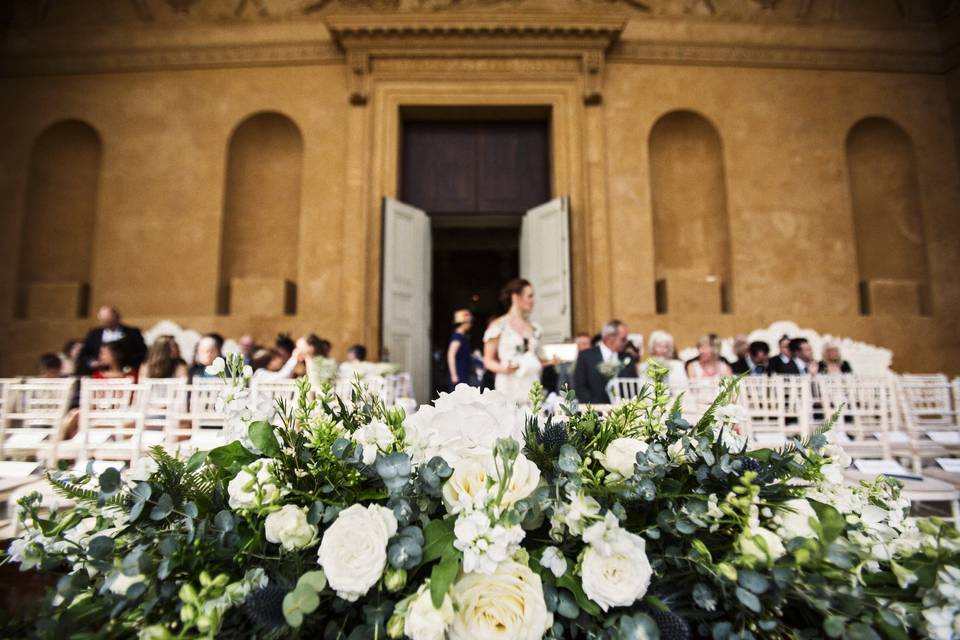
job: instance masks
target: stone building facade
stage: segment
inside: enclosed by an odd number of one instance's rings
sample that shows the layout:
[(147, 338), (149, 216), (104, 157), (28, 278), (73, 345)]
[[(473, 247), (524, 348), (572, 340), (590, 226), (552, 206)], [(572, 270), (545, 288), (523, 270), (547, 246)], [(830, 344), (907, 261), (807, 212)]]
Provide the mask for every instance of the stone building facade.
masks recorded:
[(781, 320), (891, 348), (896, 370), (960, 372), (960, 47), (960, 2), (944, 0), (363, 0), (17, 0), (0, 9), (4, 36), (0, 73), (0, 374), (32, 372), (37, 354), (85, 331), (98, 304), (119, 306), (127, 321), (146, 328), (165, 318), (198, 330), (270, 339), (277, 331), (328, 335), (340, 356), (348, 343), (365, 342), (375, 354), (381, 342), (382, 199), (401, 197), (399, 156), (405, 118), (542, 118), (549, 128), (550, 196), (568, 196), (572, 330), (595, 332), (604, 319), (617, 316), (641, 333), (664, 327), (686, 345), (706, 330), (728, 335)]

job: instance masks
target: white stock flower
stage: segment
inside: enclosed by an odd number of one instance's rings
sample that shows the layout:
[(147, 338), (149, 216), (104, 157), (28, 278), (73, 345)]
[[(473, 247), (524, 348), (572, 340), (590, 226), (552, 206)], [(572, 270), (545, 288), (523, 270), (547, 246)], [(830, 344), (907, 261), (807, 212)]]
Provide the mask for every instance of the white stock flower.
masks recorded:
[(363, 453), (362, 458), (364, 464), (369, 465), (374, 463), (378, 452), (386, 449), (395, 442), (395, 438), (388, 425), (378, 420), (373, 421), (357, 429), (353, 436), (353, 438), (357, 444), (361, 445)]
[(668, 446), (667, 451), (669, 461), (675, 464), (683, 464), (686, 460), (684, 447), (682, 439), (678, 439)]
[(556, 547), (551, 546), (545, 548), (540, 559), (540, 564), (551, 571), (555, 577), (560, 578), (566, 573), (568, 563), (561, 551)]
[(463, 572), (468, 573), (477, 572), (487, 574), (493, 573), (498, 565), (509, 558), (518, 548), (525, 534), (519, 525), (508, 527), (493, 525), (486, 513), (479, 511), (459, 516), (454, 527), (455, 538), (454, 547), (463, 552)]
[(593, 519), (599, 518), (600, 508), (600, 504), (592, 497), (583, 493), (579, 493), (572, 497), (570, 502), (562, 507), (562, 519), (572, 535), (580, 535)]
[(524, 565), (511, 560), (500, 564), (491, 575), (468, 573), (462, 576), (451, 588), (456, 612), (449, 630), (449, 640), (539, 640), (552, 625), (552, 615), (547, 612), (540, 578)]
[(316, 538), (318, 531), (317, 527), (308, 523), (306, 510), (294, 505), (285, 505), (278, 511), (272, 512), (265, 518), (265, 535), (267, 540), (272, 543), (279, 544), (288, 551), (292, 551), (310, 546)]
[(218, 376), (226, 371), (226, 363), (223, 357), (217, 357), (213, 362), (213, 363), (205, 368), (205, 373), (210, 376)]
[(621, 531), (617, 517), (610, 510), (605, 514), (603, 519), (596, 522), (588, 527), (583, 531), (582, 538), (585, 543), (592, 546), (604, 555), (608, 555), (613, 552), (613, 545), (620, 542), (619, 533)]
[(453, 473), (443, 486), (442, 494), (448, 513), (455, 514), (465, 511), (470, 511), (484, 508), (489, 497), (491, 480), (488, 471), (488, 465), (478, 458), (467, 458), (458, 462), (454, 468)]
[(273, 460), (263, 458), (259, 458), (239, 471), (232, 481), (228, 484), (229, 506), (233, 509), (257, 509), (275, 503), (289, 491), (285, 488), (277, 485), (273, 473), (275, 464)]
[(441, 393), (432, 406), (424, 405), (414, 414), (406, 418), (404, 426), (413, 462), (418, 464), (429, 460), (435, 456), (441, 456), (450, 466), (455, 466), (462, 458), (492, 455), (497, 439), (509, 437), (523, 443), (525, 424), (524, 413), (504, 394), (494, 390), (481, 391), (468, 385), (459, 384), (452, 393)]
[[(751, 557), (762, 562), (775, 561), (786, 553), (785, 547), (779, 536), (765, 527), (756, 527), (743, 531), (738, 540), (741, 553), (747, 557)], [(766, 547), (766, 551), (756, 542), (756, 538), (761, 539)]]
[(637, 454), (646, 451), (648, 444), (636, 438), (616, 438), (609, 444), (600, 461), (602, 466), (608, 471), (617, 473), (623, 478), (631, 478), (634, 474)]
[(831, 459), (832, 463), (837, 465), (842, 469), (846, 469), (852, 463), (852, 459), (848, 453), (838, 444), (832, 443), (825, 446), (822, 451), (823, 456)]
[(799, 498), (786, 501), (783, 506), (790, 510), (781, 512), (780, 519), (782, 537), (787, 540), (797, 537), (815, 538), (817, 535), (809, 520), (818, 520), (817, 513), (806, 499)]
[(618, 528), (613, 533), (609, 540), (610, 553), (603, 553), (600, 548), (591, 544), (585, 551), (581, 566), (582, 586), (587, 596), (605, 611), (612, 607), (631, 605), (646, 593), (652, 577), (652, 568), (645, 552), (645, 540), (637, 535)]
[(129, 472), (128, 479), (137, 482), (145, 482), (149, 480), (150, 476), (158, 470), (158, 465), (154, 459), (148, 456), (141, 456), (134, 464)]
[(323, 568), (329, 583), (341, 599), (355, 601), (369, 590), (382, 576), (387, 560), (386, 551), (388, 540), (396, 534), (398, 523), (392, 511), (379, 505), (368, 505), (354, 504), (339, 513), (334, 523), (324, 532), (318, 552), (318, 562)]
[(455, 616), (451, 598), (446, 593), (440, 609), (433, 606), (429, 584), (423, 584), (410, 604), (404, 620), (403, 633), (412, 640), (445, 640), (448, 627), (452, 622)]

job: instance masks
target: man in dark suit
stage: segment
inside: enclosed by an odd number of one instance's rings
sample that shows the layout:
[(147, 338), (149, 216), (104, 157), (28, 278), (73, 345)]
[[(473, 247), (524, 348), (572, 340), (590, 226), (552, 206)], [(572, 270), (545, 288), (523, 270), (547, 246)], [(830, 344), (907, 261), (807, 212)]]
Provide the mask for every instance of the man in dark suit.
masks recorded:
[(601, 365), (607, 363), (609, 368), (620, 367), (615, 377), (636, 377), (636, 362), (632, 359), (623, 357), (622, 352), (627, 343), (628, 332), (626, 325), (618, 320), (610, 320), (603, 328), (600, 342), (595, 346), (580, 352), (576, 362), (574, 374), (574, 390), (577, 398), (581, 403), (600, 404), (610, 404), (610, 399), (606, 390), (607, 383), (611, 378), (601, 370)]
[(786, 335), (782, 335), (778, 342), (779, 353), (770, 359), (767, 369), (768, 374), (792, 373), (796, 375), (797, 371), (786, 371), (782, 369), (790, 369), (793, 362), (793, 354), (790, 348), (791, 339)]
[(76, 372), (81, 375), (89, 374), (97, 368), (100, 349), (103, 344), (117, 342), (121, 344), (126, 360), (122, 365), (137, 369), (145, 360), (147, 349), (142, 333), (138, 328), (121, 324), (119, 312), (114, 307), (104, 306), (98, 310), (97, 317), (101, 326), (89, 331), (85, 339), (76, 364)]

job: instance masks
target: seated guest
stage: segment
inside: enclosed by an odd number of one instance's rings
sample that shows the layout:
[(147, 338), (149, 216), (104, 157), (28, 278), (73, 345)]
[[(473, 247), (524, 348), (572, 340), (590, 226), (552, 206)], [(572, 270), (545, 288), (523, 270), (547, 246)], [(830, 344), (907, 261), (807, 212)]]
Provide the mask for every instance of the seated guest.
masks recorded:
[(367, 354), (367, 350), (364, 345), (356, 344), (347, 349), (345, 360), (340, 365), (338, 371), (338, 378), (346, 380), (353, 380), (357, 374), (365, 378), (370, 369), (369, 363), (366, 362)]
[(99, 366), (100, 347), (104, 344), (115, 342), (121, 343), (122, 349), (127, 355), (128, 365), (134, 368), (139, 368), (145, 358), (147, 349), (142, 334), (138, 328), (121, 324), (121, 318), (119, 313), (114, 307), (104, 306), (98, 310), (97, 317), (101, 327), (91, 330), (87, 335), (76, 362), (76, 373), (80, 375), (88, 374)]
[(245, 334), (239, 338), (238, 343), (240, 350), (240, 354), (243, 358), (244, 364), (248, 366), (251, 362), (252, 356), (257, 347), (255, 339), (250, 334)]
[(195, 348), (195, 354), (193, 360), (193, 364), (189, 371), (189, 377), (191, 380), (199, 378), (214, 378), (218, 376), (207, 374), (206, 368), (212, 364), (216, 358), (221, 356), (221, 350), (214, 335), (206, 335), (199, 340)]
[(278, 334), (278, 335), (275, 341), (274, 349), (279, 352), (280, 355), (286, 362), (292, 355), (297, 346), (291, 337), (287, 334)]
[(103, 344), (100, 348), (97, 370), (91, 375), (95, 379), (108, 379), (131, 378), (135, 383), (138, 379), (138, 369), (130, 365), (120, 340)]
[(182, 378), (187, 379), (190, 370), (180, 355), (179, 346), (174, 337), (170, 335), (164, 335), (157, 338), (148, 351), (146, 362), (141, 366), (140, 377), (158, 379)]
[(584, 332), (580, 332), (574, 337), (574, 341), (577, 346), (577, 353), (588, 349), (593, 346), (592, 341), (590, 335)]
[(737, 334), (734, 339), (733, 348), (736, 359), (732, 364), (731, 368), (734, 374), (740, 374), (745, 373), (751, 370), (749, 362), (749, 344), (747, 336), (743, 334)]
[[(666, 379), (667, 384), (673, 386), (682, 385), (687, 379), (683, 362), (676, 358), (674, 338), (671, 334), (661, 330), (656, 330), (651, 333), (648, 343), (649, 358), (668, 368), (669, 372)], [(640, 375), (647, 375), (648, 363), (643, 361), (638, 367)]]
[[(781, 369), (785, 367), (791, 369), (790, 365), (793, 361), (794, 355), (791, 350), (790, 345), (791, 339), (786, 335), (782, 335), (778, 342), (778, 348), (779, 352), (776, 357), (770, 358), (767, 370), (768, 374), (775, 374), (784, 373)], [(796, 372), (790, 371), (788, 373), (794, 373)]]
[(687, 364), (686, 372), (688, 379), (698, 379), (732, 375), (732, 370), (729, 364), (721, 358), (720, 353), (721, 343), (719, 337), (715, 334), (709, 334), (701, 337), (697, 342), (698, 356)]
[(62, 351), (59, 355), (62, 361), (61, 375), (66, 376), (73, 376), (76, 372), (76, 364), (83, 346), (83, 341), (76, 339), (70, 339), (65, 343)]
[(579, 353), (574, 372), (574, 388), (577, 399), (582, 403), (601, 404), (610, 404), (610, 399), (605, 387), (612, 377), (635, 377), (637, 373), (635, 360), (627, 360), (621, 353), (626, 345), (628, 332), (626, 325), (618, 320), (612, 320), (605, 324), (601, 332), (601, 339), (598, 345)]
[(842, 358), (838, 343), (833, 342), (829, 342), (824, 345), (823, 352), (823, 360), (819, 364), (819, 373), (831, 375), (844, 374), (852, 373), (852, 368), (848, 362)]
[(818, 363), (814, 360), (812, 348), (806, 338), (798, 337), (790, 340), (789, 345), (790, 351), (793, 357), (789, 363), (778, 365), (778, 371), (774, 372), (783, 375), (812, 375), (817, 373), (818, 367)]
[(306, 373), (312, 389), (318, 390), (325, 384), (334, 384), (337, 374), (337, 362), (330, 356), (331, 344), (328, 340), (320, 338), (313, 333), (303, 338), (303, 345), (301, 349), (304, 354), (304, 361), (306, 368)]
[(255, 352), (252, 359), (253, 378), (264, 380), (280, 380), (292, 378), (296, 367), (303, 359), (303, 355), (299, 349), (294, 347), (290, 357), (284, 360), (284, 354), (275, 349), (260, 349)]
[(57, 354), (51, 353), (45, 353), (40, 356), (39, 363), (39, 377), (46, 378), (59, 378), (63, 376), (63, 362)]
[(749, 347), (748, 362), (748, 370), (751, 375), (759, 375), (766, 374), (769, 363), (769, 345), (763, 341), (755, 341), (750, 343)]

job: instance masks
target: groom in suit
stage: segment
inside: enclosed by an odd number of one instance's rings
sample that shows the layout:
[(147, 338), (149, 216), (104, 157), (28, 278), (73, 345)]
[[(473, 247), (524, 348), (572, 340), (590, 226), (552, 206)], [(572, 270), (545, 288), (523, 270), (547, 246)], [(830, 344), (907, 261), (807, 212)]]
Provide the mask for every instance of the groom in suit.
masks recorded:
[(88, 375), (97, 369), (100, 347), (104, 344), (112, 342), (118, 342), (122, 345), (127, 361), (121, 364), (135, 369), (140, 367), (146, 356), (147, 349), (143, 336), (138, 328), (121, 324), (120, 314), (115, 307), (103, 306), (98, 310), (97, 317), (101, 327), (93, 329), (87, 334), (76, 364), (77, 374)]
[(574, 374), (574, 390), (577, 398), (581, 403), (600, 404), (610, 404), (610, 399), (606, 390), (606, 385), (609, 380), (601, 370), (600, 365), (604, 363), (620, 363), (619, 377), (636, 377), (636, 362), (625, 360), (622, 353), (627, 343), (628, 331), (626, 325), (618, 320), (611, 320), (605, 324), (601, 332), (601, 341), (597, 346), (581, 351), (576, 362)]

